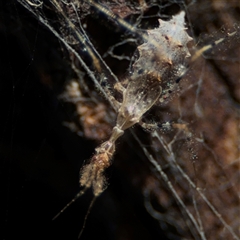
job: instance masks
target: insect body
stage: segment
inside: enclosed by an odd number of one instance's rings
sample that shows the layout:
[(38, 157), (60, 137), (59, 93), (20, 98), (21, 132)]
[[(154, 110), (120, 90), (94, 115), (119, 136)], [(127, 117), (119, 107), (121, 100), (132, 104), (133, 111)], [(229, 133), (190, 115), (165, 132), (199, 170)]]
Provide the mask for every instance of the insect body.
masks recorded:
[(125, 130), (140, 122), (143, 115), (154, 105), (161, 95), (163, 86), (165, 85), (163, 91), (167, 91), (166, 87), (172, 89), (175, 85), (176, 81), (186, 72), (186, 59), (190, 54), (186, 45), (191, 39), (186, 32), (184, 26), (184, 12), (181, 12), (168, 22), (159, 20), (160, 27), (156, 29), (148, 31), (147, 42), (138, 47), (140, 56), (133, 66), (133, 72), (130, 77), (126, 90), (121, 86), (123, 96), (123, 100), (121, 104), (115, 101), (118, 108), (118, 113), (116, 125), (113, 129), (110, 139), (102, 144), (96, 149), (96, 153), (87, 165), (81, 170), (80, 185), (86, 189), (92, 187), (94, 195), (97, 196), (102, 193), (106, 186), (106, 182), (103, 174), (105, 169), (109, 167), (115, 150), (115, 143), (118, 138), (123, 135)]

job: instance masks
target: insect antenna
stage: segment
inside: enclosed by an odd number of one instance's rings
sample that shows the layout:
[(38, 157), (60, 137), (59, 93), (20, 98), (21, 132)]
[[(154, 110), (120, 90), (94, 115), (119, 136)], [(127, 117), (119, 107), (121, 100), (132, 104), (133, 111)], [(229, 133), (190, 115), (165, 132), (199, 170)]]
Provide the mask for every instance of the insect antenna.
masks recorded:
[(80, 239), (82, 235), (85, 228), (88, 217), (94, 204), (96, 199), (97, 199), (97, 196), (94, 196), (88, 208), (87, 212), (85, 216), (83, 225), (81, 231), (79, 232), (78, 239)]
[(60, 211), (51, 219), (54, 220), (60, 216), (67, 208), (71, 205), (80, 197), (85, 193), (88, 188), (89, 187), (87, 187), (83, 188), (80, 192), (77, 193), (75, 197), (60, 210)]

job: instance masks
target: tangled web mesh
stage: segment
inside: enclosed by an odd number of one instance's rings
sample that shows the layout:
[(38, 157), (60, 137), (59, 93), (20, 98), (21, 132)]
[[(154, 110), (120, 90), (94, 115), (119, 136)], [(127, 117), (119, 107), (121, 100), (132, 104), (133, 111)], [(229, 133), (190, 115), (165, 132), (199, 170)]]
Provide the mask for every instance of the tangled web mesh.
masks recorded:
[[(126, 80), (133, 70), (139, 53), (136, 48), (145, 42), (146, 30), (153, 29), (159, 26), (158, 19), (169, 20), (181, 10), (186, 11), (186, 22), (189, 35), (195, 40), (188, 46), (191, 54), (204, 45), (226, 37), (226, 41), (204, 53), (205, 57), (192, 62), (187, 72), (175, 91), (169, 93), (166, 98), (154, 106), (143, 119), (149, 122), (158, 122), (161, 129), (148, 132), (135, 128), (130, 130), (131, 134), (123, 137), (113, 167), (125, 174), (119, 179), (127, 177), (128, 181), (124, 180), (124, 186), (128, 184), (141, 195), (140, 200), (150, 215), (158, 221), (159, 225), (169, 239), (183, 238), (188, 239), (239, 239), (239, 137), (239, 90), (239, 27), (236, 13), (239, 8), (238, 3), (213, 0), (210, 7), (205, 3), (190, 1), (158, 1), (146, 0), (133, 1), (129, 0), (117, 1), (63, 1), (51, 0), (47, 2), (24, 0), (17, 1), (34, 15), (40, 23), (55, 35), (61, 44), (63, 55), (71, 72), (66, 78), (66, 88), (60, 97), (63, 101), (70, 102), (75, 106), (75, 121), (63, 123), (82, 137), (93, 140), (98, 144), (107, 139), (116, 120), (116, 108), (109, 94), (121, 102), (121, 95), (114, 89), (114, 85), (119, 82), (126, 86)], [(234, 37), (227, 39), (227, 35), (234, 31), (238, 31)], [(126, 147), (129, 151), (120, 151)], [(139, 65), (145, 61), (138, 61)]]

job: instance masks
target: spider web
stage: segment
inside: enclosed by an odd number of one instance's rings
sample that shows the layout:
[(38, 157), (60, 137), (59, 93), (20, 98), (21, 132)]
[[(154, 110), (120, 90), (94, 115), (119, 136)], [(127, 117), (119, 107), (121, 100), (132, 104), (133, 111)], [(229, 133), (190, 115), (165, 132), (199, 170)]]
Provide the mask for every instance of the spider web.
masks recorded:
[[(44, 229), (35, 239), (43, 237), (47, 229), (52, 229), (49, 238), (76, 239), (92, 194), (90, 192), (80, 199), (78, 204), (66, 210), (63, 217), (51, 222), (51, 218), (71, 199), (78, 190), (78, 172), (84, 161), (91, 157), (95, 147), (109, 136), (117, 118), (107, 91), (111, 92), (117, 99), (122, 99), (113, 89), (114, 84), (119, 81), (123, 82), (137, 57), (136, 47), (144, 42), (144, 30), (158, 27), (157, 18), (168, 20), (182, 8), (187, 14), (189, 33), (194, 37), (196, 45), (201, 45), (197, 39), (202, 39), (203, 44), (215, 41), (233, 30), (238, 22), (236, 15), (239, 6), (235, 3), (212, 1), (211, 9), (202, 2), (160, 1), (99, 1), (104, 8), (100, 8), (76, 1), (51, 1), (47, 2), (18, 0), (19, 4), (8, 3), (6, 7), (14, 17), (12, 22), (5, 16), (5, 25), (14, 23), (10, 32), (2, 27), (5, 36), (20, 40), (20, 45), (26, 48), (22, 51), (27, 57), (28, 66), (13, 62), (12, 57), (9, 66), (16, 65), (22, 74), (12, 76), (9, 106), (3, 108), (4, 115), (2, 145), (3, 169), (6, 183), (6, 202), (4, 206), (5, 238), (10, 239), (24, 235), (32, 239), (32, 234)], [(89, 218), (89, 222), (82, 237), (88, 239), (96, 234), (107, 239), (119, 238), (130, 239), (156, 239), (163, 235), (168, 239), (239, 239), (239, 128), (238, 124), (239, 92), (239, 35), (232, 40), (226, 41), (215, 50), (205, 53), (206, 57), (214, 59), (209, 61), (202, 59), (192, 64), (177, 93), (173, 94), (168, 101), (153, 108), (145, 119), (150, 121), (165, 122), (171, 121), (179, 125), (177, 129), (148, 133), (136, 127), (120, 140), (113, 166), (108, 172), (110, 186), (97, 201)], [(28, 231), (21, 223), (21, 218), (25, 213), (37, 226)], [(34, 137), (39, 136), (39, 141), (25, 150), (26, 145), (21, 144), (21, 139)], [(19, 51), (10, 46), (15, 46), (18, 42), (9, 42), (7, 54)], [(34, 133), (25, 136), (19, 125)], [(36, 94), (52, 104), (51, 108), (42, 100), (36, 100)], [(208, 37), (215, 36), (208, 41), (200, 35), (205, 32)], [(17, 234), (11, 232), (12, 228), (21, 229)], [(223, 25), (227, 26), (223, 32), (217, 31)], [(33, 81), (34, 74), (38, 75), (39, 81)], [(42, 124), (33, 120), (38, 118), (42, 119)], [(22, 220), (24, 224), (29, 224), (29, 220)], [(112, 13), (119, 15), (115, 20)], [(26, 100), (35, 99), (31, 104)], [(48, 163), (52, 155), (54, 160)], [(20, 4), (25, 7), (27, 11), (21, 8)], [(8, 125), (9, 119), (13, 124)]]

